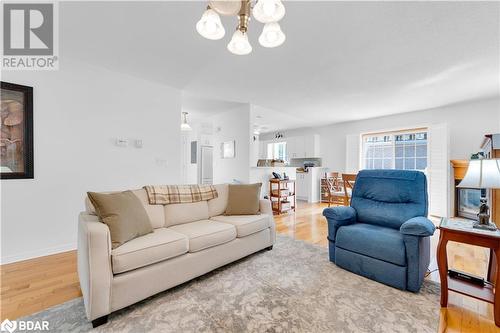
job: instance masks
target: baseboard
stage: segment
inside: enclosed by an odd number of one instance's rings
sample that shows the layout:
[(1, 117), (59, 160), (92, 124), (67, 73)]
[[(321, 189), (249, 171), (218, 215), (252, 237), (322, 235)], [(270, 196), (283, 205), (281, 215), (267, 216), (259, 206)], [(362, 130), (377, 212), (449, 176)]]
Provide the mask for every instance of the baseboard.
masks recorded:
[(1, 265), (32, 259), (45, 256), (56, 254), (63, 252), (71, 251), (76, 249), (76, 243), (72, 243), (59, 246), (42, 249), (34, 251), (30, 251), (15, 255), (7, 256), (2, 256), (0, 260), (0, 265)]

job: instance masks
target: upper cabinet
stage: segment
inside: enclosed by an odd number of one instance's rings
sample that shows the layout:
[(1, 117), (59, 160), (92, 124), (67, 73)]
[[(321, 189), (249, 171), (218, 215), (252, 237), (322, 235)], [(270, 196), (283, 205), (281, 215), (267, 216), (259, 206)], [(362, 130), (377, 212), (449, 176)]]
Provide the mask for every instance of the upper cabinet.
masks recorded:
[(273, 158), (279, 158), (278, 153), (282, 150), (274, 151), (268, 151), (270, 148), (275, 146), (270, 144), (286, 143), (285, 149), (285, 160), (290, 161), (290, 159), (299, 158), (320, 158), (320, 137), (317, 135), (309, 135), (289, 137), (278, 139), (260, 141), (259, 153), (258, 155), (260, 159)]
[(320, 157), (319, 146), (319, 135), (304, 135), (306, 136), (289, 137), (285, 139), (287, 146), (287, 151), (288, 159), (297, 158), (307, 158)]

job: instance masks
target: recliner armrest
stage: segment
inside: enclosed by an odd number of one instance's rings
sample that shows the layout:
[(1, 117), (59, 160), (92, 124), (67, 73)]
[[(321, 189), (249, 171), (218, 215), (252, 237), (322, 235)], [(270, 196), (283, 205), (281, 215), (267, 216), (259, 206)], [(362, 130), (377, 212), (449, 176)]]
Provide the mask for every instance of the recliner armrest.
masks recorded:
[(355, 208), (342, 206), (340, 207), (336, 207), (326, 208), (323, 210), (323, 214), (328, 220), (332, 220), (336, 222), (335, 224), (339, 225), (345, 225), (350, 224), (356, 221), (356, 212)]
[(435, 230), (435, 225), (428, 219), (424, 217), (420, 216), (416, 217), (410, 219), (401, 225), (400, 232), (405, 235), (409, 235), (421, 237), (425, 237), (433, 235)]

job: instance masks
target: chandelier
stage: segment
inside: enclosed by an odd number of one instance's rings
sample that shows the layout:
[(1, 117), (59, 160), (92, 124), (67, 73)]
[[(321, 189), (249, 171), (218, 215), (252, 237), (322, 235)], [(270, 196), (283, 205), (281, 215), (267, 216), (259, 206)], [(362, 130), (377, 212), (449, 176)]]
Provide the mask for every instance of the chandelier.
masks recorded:
[(258, 40), (263, 47), (270, 48), (280, 46), (284, 42), (286, 38), (278, 22), (285, 16), (285, 10), (284, 6), (280, 0), (258, 0), (254, 3), (250, 0), (243, 0), (239, 1), (231, 0), (211, 0), (201, 18), (196, 24), (196, 28), (199, 34), (204, 37), (211, 40), (218, 40), (224, 37), (225, 31), (219, 15), (228, 16), (237, 16), (239, 21), (236, 29), (227, 47), (230, 52), (237, 55), (244, 55), (248, 54), (252, 51), (252, 47), (248, 39), (247, 31), (249, 22), (252, 14), (255, 19), (264, 24), (263, 30)]

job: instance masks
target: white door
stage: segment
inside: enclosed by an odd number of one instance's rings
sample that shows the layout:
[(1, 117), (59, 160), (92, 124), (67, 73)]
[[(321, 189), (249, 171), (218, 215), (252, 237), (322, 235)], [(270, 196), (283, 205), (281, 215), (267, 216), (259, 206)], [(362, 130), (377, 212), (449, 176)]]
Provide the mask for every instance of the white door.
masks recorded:
[(201, 149), (201, 161), (200, 159), (201, 166), (200, 170), (201, 170), (200, 184), (212, 184), (213, 182), (213, 147), (211, 146), (202, 146)]

